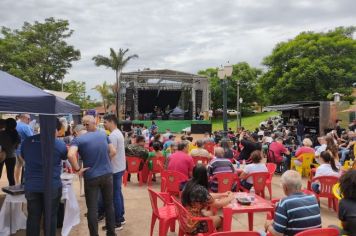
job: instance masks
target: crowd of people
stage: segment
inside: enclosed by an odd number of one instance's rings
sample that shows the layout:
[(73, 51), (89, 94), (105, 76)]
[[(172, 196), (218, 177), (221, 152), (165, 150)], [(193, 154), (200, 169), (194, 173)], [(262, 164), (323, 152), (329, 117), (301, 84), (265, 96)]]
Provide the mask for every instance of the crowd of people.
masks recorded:
[[(207, 206), (220, 208), (230, 203), (238, 186), (234, 185), (231, 190), (225, 193), (218, 193), (218, 181), (212, 177), (220, 173), (236, 173), (236, 169), (240, 168), (239, 177), (242, 188), (249, 189), (253, 188), (253, 180), (249, 175), (256, 172), (269, 172), (264, 162), (273, 162), (279, 166), (276, 172), (282, 174), (281, 181), (286, 198), (282, 199), (276, 209), (277, 213), (273, 222), (266, 222), (266, 230), (275, 235), (291, 235), (308, 228), (316, 228), (321, 226), (319, 205), (314, 196), (301, 193), (301, 177), (299, 173), (291, 169), (292, 156), (294, 166), (302, 166), (304, 153), (314, 154), (317, 166), (315, 176), (333, 176), (340, 177), (340, 188), (345, 198), (340, 202), (339, 217), (347, 232), (355, 232), (353, 214), (350, 210), (354, 208), (356, 199), (350, 187), (356, 188), (356, 171), (349, 171), (343, 175), (341, 168), (347, 160), (351, 164), (354, 158), (354, 145), (356, 141), (355, 126), (350, 125), (350, 131), (342, 130), (337, 120), (335, 130), (330, 130), (326, 135), (315, 138), (305, 133), (301, 122), (295, 127), (288, 128), (281, 126), (279, 119), (269, 119), (253, 132), (241, 128), (236, 132), (229, 130), (227, 134), (222, 132), (206, 133), (201, 139), (195, 140), (190, 132), (186, 132), (178, 139), (168, 128), (162, 135), (158, 131), (158, 127), (153, 120), (150, 127), (134, 125), (131, 132), (121, 132), (118, 128), (116, 115), (108, 114), (103, 117), (105, 132), (97, 127), (95, 117), (87, 115), (82, 118), (82, 123), (75, 126), (67, 125), (65, 118), (58, 119), (54, 152), (52, 188), (52, 201), (51, 235), (55, 235), (62, 187), (60, 176), (63, 170), (63, 163), (72, 171), (83, 177), (84, 183), (84, 192), (87, 208), (87, 218), (90, 235), (98, 235), (98, 222), (105, 219), (104, 230), (110, 235), (116, 235), (115, 231), (123, 229), (125, 222), (125, 213), (124, 200), (121, 188), (123, 176), (127, 167), (126, 157), (134, 156), (143, 159), (139, 169), (143, 170), (145, 163), (151, 169), (150, 159), (163, 156), (165, 169), (180, 172), (189, 180), (181, 184), (182, 194), (182, 204), (195, 216), (211, 216), (216, 228), (220, 228), (223, 219), (206, 210)], [(31, 118), (28, 114), (21, 114), (15, 119), (0, 120), (0, 144), (1, 150), (0, 175), (5, 164), (9, 185), (24, 183), (25, 194), (28, 204), (27, 235), (40, 235), (40, 222), (43, 212), (44, 192), (43, 170), (40, 135), (30, 126)], [(193, 222), (190, 225), (189, 233), (205, 232), (207, 225), (203, 222)], [(209, 161), (207, 167), (196, 162), (194, 158), (205, 158)], [(316, 182), (310, 186), (315, 193), (319, 192), (320, 183)], [(285, 212), (301, 209), (300, 213), (291, 215)], [(209, 151), (209, 144), (213, 144), (215, 148)], [(154, 174), (151, 181), (157, 181)], [(302, 220), (309, 216), (310, 220)]]

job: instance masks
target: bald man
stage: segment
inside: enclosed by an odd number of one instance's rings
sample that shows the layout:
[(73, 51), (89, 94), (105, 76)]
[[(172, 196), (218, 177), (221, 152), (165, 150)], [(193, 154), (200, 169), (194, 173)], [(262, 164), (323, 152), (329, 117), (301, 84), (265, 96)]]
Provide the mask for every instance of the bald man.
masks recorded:
[[(83, 124), (88, 132), (78, 136), (72, 142), (68, 154), (68, 159), (74, 170), (76, 172), (80, 175), (84, 174), (84, 184), (86, 203), (88, 210), (87, 217), (90, 234), (92, 236), (98, 235), (98, 218), (97, 214), (98, 210), (98, 202), (99, 190), (103, 198), (106, 217), (106, 230), (108, 236), (114, 236), (116, 227), (113, 204), (113, 172), (111, 162), (111, 158), (115, 157), (116, 150), (104, 131), (97, 130), (94, 116), (83, 116)], [(84, 168), (82, 168), (78, 165), (77, 158), (78, 152), (82, 159)]]

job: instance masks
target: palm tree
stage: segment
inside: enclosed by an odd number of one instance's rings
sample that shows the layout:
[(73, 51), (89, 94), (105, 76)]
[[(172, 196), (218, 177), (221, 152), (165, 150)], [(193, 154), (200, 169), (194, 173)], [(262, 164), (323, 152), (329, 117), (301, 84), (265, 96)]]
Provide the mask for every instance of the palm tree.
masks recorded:
[(105, 114), (107, 110), (107, 109), (110, 105), (110, 103), (109, 99), (110, 93), (109, 88), (110, 90), (110, 85), (107, 84), (105, 80), (104, 83), (101, 85), (96, 85), (93, 89), (100, 93), (100, 94), (102, 98), (104, 110)]
[(119, 94), (120, 88), (120, 75), (123, 69), (131, 59), (138, 58), (138, 55), (136, 54), (131, 55), (127, 56), (125, 55), (128, 53), (129, 49), (122, 49), (121, 47), (117, 53), (113, 48), (110, 48), (110, 57), (107, 57), (100, 55), (95, 56), (91, 59), (94, 60), (96, 66), (104, 66), (108, 68), (110, 68), (116, 72), (116, 110), (118, 120), (120, 117), (120, 98)]

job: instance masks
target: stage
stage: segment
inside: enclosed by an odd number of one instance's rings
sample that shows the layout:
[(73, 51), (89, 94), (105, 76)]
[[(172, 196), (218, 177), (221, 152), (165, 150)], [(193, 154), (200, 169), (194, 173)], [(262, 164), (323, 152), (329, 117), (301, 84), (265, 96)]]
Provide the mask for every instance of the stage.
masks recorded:
[[(167, 128), (168, 128), (174, 133), (181, 133), (183, 129), (190, 127), (193, 125), (192, 131), (194, 131), (194, 126), (198, 126), (211, 127), (211, 121), (207, 120), (154, 120), (156, 124), (159, 128), (159, 133), (164, 133)], [(150, 128), (152, 121), (150, 120), (133, 120), (133, 124), (141, 124), (147, 126), (147, 128)], [(202, 129), (202, 131), (198, 133), (204, 133)]]

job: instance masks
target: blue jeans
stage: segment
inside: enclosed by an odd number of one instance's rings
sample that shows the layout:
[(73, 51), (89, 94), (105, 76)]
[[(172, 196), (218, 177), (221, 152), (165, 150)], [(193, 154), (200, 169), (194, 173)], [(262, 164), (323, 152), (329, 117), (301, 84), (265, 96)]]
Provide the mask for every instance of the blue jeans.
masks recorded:
[[(40, 236), (41, 217), (44, 215), (44, 192), (29, 192), (25, 191), (25, 196), (27, 200), (27, 208), (28, 214), (26, 226), (26, 236)], [(62, 193), (62, 187), (53, 190), (52, 197), (52, 212), (50, 221), (51, 223), (50, 236), (56, 236), (57, 221), (57, 217), (58, 209)], [(44, 216), (44, 222), (47, 222), (46, 218)]]
[(341, 156), (340, 160), (340, 164), (343, 165), (345, 161), (346, 157), (350, 152), (350, 149), (344, 148), (345, 147), (340, 147), (340, 149), (339, 153)]
[[(124, 200), (121, 188), (122, 186), (122, 177), (125, 172), (125, 169), (124, 171), (118, 172), (114, 174), (113, 175), (113, 202), (115, 214), (115, 219), (116, 223), (120, 223), (124, 218), (125, 211), (124, 208)], [(98, 215), (104, 215), (105, 211), (102, 197), (100, 193), (99, 192), (98, 209)]]
[(319, 183), (317, 183), (313, 182), (311, 185), (312, 190), (316, 193), (319, 194), (320, 193), (319, 186), (320, 186)]

